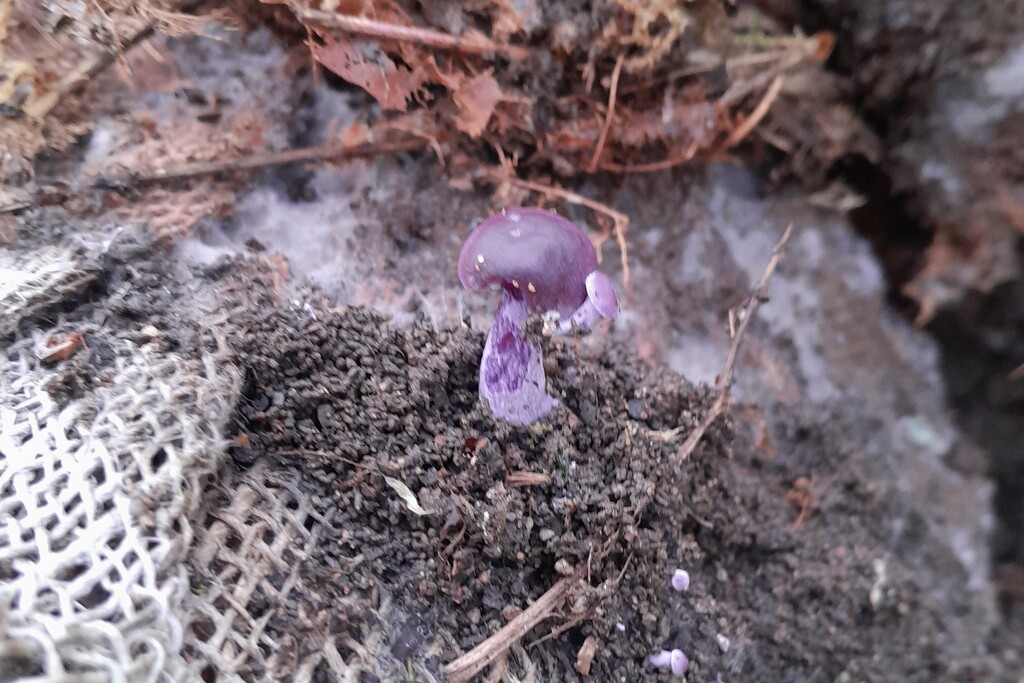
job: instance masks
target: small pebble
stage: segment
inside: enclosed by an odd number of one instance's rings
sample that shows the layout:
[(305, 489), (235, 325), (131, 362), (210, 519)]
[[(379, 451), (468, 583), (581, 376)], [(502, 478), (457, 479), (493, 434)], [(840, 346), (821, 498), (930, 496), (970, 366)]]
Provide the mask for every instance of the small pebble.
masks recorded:
[(625, 625), (620, 622), (619, 622), (617, 623), (616, 624), (616, 628), (619, 632), (623, 632), (624, 633), (626, 629)]
[(640, 420), (643, 416), (643, 410), (644, 406), (641, 401), (635, 399), (629, 401), (627, 404), (627, 413), (632, 420)]
[(554, 531), (544, 528), (539, 531), (539, 537), (542, 542), (546, 542), (552, 539), (555, 535)]
[(731, 642), (729, 638), (721, 634), (717, 634), (716, 639), (719, 646), (723, 653), (728, 652)]
[(673, 589), (680, 592), (687, 590), (690, 584), (690, 578), (688, 572), (682, 569), (676, 569), (671, 579), (671, 584)]

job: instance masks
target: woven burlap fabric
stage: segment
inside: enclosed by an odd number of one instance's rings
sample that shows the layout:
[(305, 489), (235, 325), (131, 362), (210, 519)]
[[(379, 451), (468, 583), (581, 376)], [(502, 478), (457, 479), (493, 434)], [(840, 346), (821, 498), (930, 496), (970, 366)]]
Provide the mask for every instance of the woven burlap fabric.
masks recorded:
[[(240, 470), (226, 455), (233, 436), (245, 431), (232, 420), (241, 392), (242, 349), (231, 348), (242, 332), (232, 326), (253, 303), (259, 277), (239, 262), (233, 278), (206, 278), (179, 264), (152, 261), (153, 251), (131, 231), (119, 231), (98, 240), (56, 238), (54, 246), (0, 252), (0, 591), (0, 681), (38, 682), (263, 681), (362, 681), (366, 672), (382, 680), (405, 680), (404, 663), (390, 655), (394, 629), (409, 618), (383, 591), (362, 624), (336, 629), (303, 606), (323, 601), (308, 570), (317, 545), (327, 541), (332, 507), (311, 493), (300, 463), (270, 456)], [(536, 681), (529, 658), (514, 647), (504, 682)], [(79, 333), (86, 345), (67, 358), (54, 360), (52, 342)], [(128, 299), (132, 307), (148, 301), (164, 314), (155, 321), (121, 314)], [(516, 679), (512, 669), (529, 674)]]
[[(144, 681), (189, 679), (183, 651), (190, 580), (185, 562), (206, 489), (221, 464), (224, 447), (223, 431), (239, 394), (239, 372), (222, 354), (212, 352), (186, 357), (166, 350), (158, 330), (119, 326), (102, 314), (102, 302), (92, 301), (89, 315), (75, 316), (76, 301), (102, 274), (101, 262), (113, 244), (112, 240), (0, 254), (0, 334), (19, 333), (0, 355), (0, 679), (42, 681)], [(62, 362), (44, 363), (49, 341), (71, 332), (81, 333), (85, 343), (112, 349), (94, 384), (77, 397), (64, 395)]]

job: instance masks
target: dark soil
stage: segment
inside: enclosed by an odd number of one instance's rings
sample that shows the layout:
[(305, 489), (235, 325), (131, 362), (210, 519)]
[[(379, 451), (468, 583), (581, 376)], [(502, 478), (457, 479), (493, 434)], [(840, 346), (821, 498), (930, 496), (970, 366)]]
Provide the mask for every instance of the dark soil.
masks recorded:
[[(299, 599), (265, 606), (270, 637), (302, 650), (329, 637), (347, 661), (379, 651), (382, 680), (435, 680), (442, 666), (490, 636), (565, 575), (579, 570), (582, 579), (564, 606), (520, 643), (509, 666), (523, 680), (577, 681), (577, 652), (589, 636), (599, 644), (588, 680), (654, 681), (646, 656), (678, 646), (692, 659), (690, 680), (823, 681), (1007, 680), (1014, 640), (1003, 632), (986, 651), (987, 623), (964, 590), (965, 571), (922, 506), (897, 484), (909, 460), (872, 450), (870, 435), (887, 434), (879, 416), (852, 401), (825, 409), (802, 396), (766, 407), (739, 405), (705, 437), (688, 461), (676, 462), (673, 455), (714, 398), (664, 369), (647, 367), (625, 345), (558, 344), (547, 351), (549, 383), (563, 404), (548, 420), (527, 430), (494, 422), (475, 392), (484, 329), (435, 328), (423, 321), (402, 329), (364, 308), (336, 308), (318, 291), (302, 290), (307, 309), (281, 294), (267, 258), (253, 255), (190, 268), (174, 263), (150, 239), (126, 233), (103, 258), (89, 259), (80, 286), (21, 321), (24, 333), (35, 323), (94, 324), (88, 349), (64, 362), (54, 397), (67, 402), (110, 380), (119, 344), (149, 325), (160, 331), (158, 343), (193, 358), (218, 343), (198, 321), (200, 311), (228, 313), (229, 341), (246, 382), (228, 438), (236, 439), (227, 468), (301, 472), (301, 492), (329, 528), (316, 547), (286, 549), (285, 561), (301, 566)], [(923, 121), (934, 96), (932, 79), (954, 80), (992, 63), (1022, 23), (1010, 0), (985, 3), (986, 12), (944, 1), (939, 11), (920, 0), (895, 3), (805, 2), (766, 2), (809, 28), (837, 28), (841, 44), (833, 61), (853, 102), (890, 150), (932, 134)], [(979, 327), (986, 317), (968, 310), (932, 323), (946, 345), (947, 376), (961, 421), (1002, 459), (962, 464), (965, 471), (995, 473), (1002, 484), (996, 503), (1004, 523), (996, 537), (996, 560), (1020, 565), (1021, 474), (1019, 389), (1000, 380), (1024, 359), (1016, 341), (996, 354), (974, 335), (1019, 332), (1019, 295), (1013, 287), (1000, 290), (1012, 306), (980, 307), (1011, 323)], [(814, 172), (844, 172), (855, 189), (871, 194), (870, 216), (889, 215), (889, 241), (869, 232), (897, 291), (922, 268), (922, 252), (939, 229), (922, 202), (932, 194), (903, 171), (916, 156), (892, 150), (877, 162), (843, 158)], [(414, 163), (401, 172), (407, 191), (380, 200), (380, 231), (361, 225), (355, 236), (387, 242), (395, 252), (427, 252), (478, 210), (425, 190), (439, 180)], [(18, 248), (92, 231), (55, 210), (19, 214)], [(693, 306), (688, 289), (668, 292), (696, 318), (707, 301), (726, 309), (745, 287), (720, 273), (692, 288), (710, 292)], [(636, 227), (645, 212), (679, 213), (668, 199), (688, 184), (647, 179), (629, 211)], [(1019, 183), (1014, 130), (1000, 129), (1011, 142), (997, 149), (997, 174)], [(551, 98), (538, 84), (564, 75), (555, 63), (513, 76)], [(385, 476), (406, 484), (429, 514), (414, 514)], [(690, 591), (676, 594), (667, 581), (677, 566), (689, 570)], [(306, 119), (295, 118), (286, 138), (305, 144)], [(1006, 8), (1005, 29), (984, 39), (996, 10)], [(961, 47), (950, 47), (950, 33), (968, 35)], [(358, 649), (377, 638), (387, 647)], [(902, 25), (900, 7), (914, 20)]]
[[(886, 475), (845, 436), (851, 426), (821, 427), (797, 411), (780, 417), (792, 427), (770, 446), (746, 435), (757, 410), (744, 407), (711, 431), (690, 459), (677, 465), (672, 456), (712, 398), (667, 372), (653, 372), (616, 347), (586, 356), (571, 346), (559, 345), (548, 352), (549, 379), (564, 404), (549, 419), (527, 430), (495, 422), (477, 400), (476, 376), (484, 332), (470, 329), (434, 330), (422, 323), (400, 332), (378, 315), (363, 309), (314, 306), (316, 319), (300, 308), (275, 306), (257, 296), (235, 318), (235, 345), (248, 375), (237, 418), (250, 446), (235, 453), (242, 468), (261, 458), (272, 467), (303, 470), (303, 487), (332, 527), (303, 564), (304, 600), (281, 607), (270, 629), (297, 638), (328, 628), (343, 655), (369, 631), (383, 631), (394, 659), (429, 673), (484, 640), (572, 569), (585, 569), (584, 578), (562, 611), (529, 635), (528, 642), (556, 631), (555, 637), (527, 651), (545, 681), (575, 681), (577, 651), (589, 635), (599, 642), (590, 680), (652, 680), (645, 656), (660, 649), (678, 647), (690, 655), (692, 680), (713, 680), (719, 675), (762, 680), (893, 680), (992, 679), (997, 663), (973, 650), (959, 615), (969, 607), (937, 602), (925, 585), (963, 583), (961, 566), (914, 516), (899, 538), (892, 538), (891, 519), (906, 515), (906, 506)], [(251, 289), (252, 267), (240, 261), (222, 271), (225, 290)], [(801, 517), (798, 477), (813, 468), (824, 497), (809, 499)], [(383, 477), (404, 482), (430, 514), (414, 515)], [(673, 593), (667, 580), (676, 566), (688, 569), (693, 583), (687, 593)], [(546, 476), (546, 482), (523, 485), (522, 472)]]
[[(217, 343), (198, 321), (203, 310), (229, 312), (228, 338), (247, 377), (231, 437), (246, 434), (226, 466), (302, 471), (300, 491), (329, 529), (313, 549), (287, 548), (284, 557), (301, 565), (300, 582), (287, 604), (266, 604), (269, 636), (300, 650), (329, 636), (346, 659), (371, 638), (384, 638), (383, 680), (431, 680), (444, 665), (488, 637), (565, 575), (578, 569), (583, 577), (564, 606), (523, 641), (529, 661), (511, 663), (522, 678), (532, 665), (538, 681), (577, 681), (576, 652), (590, 635), (599, 645), (588, 680), (655, 680), (645, 657), (662, 648), (681, 647), (692, 660), (690, 680), (829, 681), (997, 680), (1002, 664), (979, 646), (984, 637), (965, 593), (963, 567), (897, 488), (893, 461), (873, 457), (851, 434), (869, 435), (879, 426), (850, 409), (828, 421), (802, 407), (779, 407), (771, 416), (742, 404), (710, 432), (689, 459), (678, 464), (672, 456), (713, 399), (708, 390), (695, 388), (669, 372), (651, 369), (619, 346), (588, 351), (563, 343), (548, 350), (549, 379), (563, 404), (547, 421), (526, 430), (493, 421), (475, 393), (483, 330), (434, 329), (422, 322), (400, 331), (378, 314), (359, 308), (333, 308), (313, 290), (300, 292), (309, 309), (279, 299), (267, 259), (241, 256), (204, 268), (175, 265), (151, 240), (126, 231), (97, 263), (93, 285), (69, 294), (59, 314), (70, 329), (99, 320), (96, 351), (63, 364), (67, 394), (104, 378), (103, 342), (117, 349), (146, 323), (162, 330), (157, 342), (191, 358)], [(26, 215), (26, 224), (83, 230), (56, 210)], [(404, 482), (429, 514), (416, 516), (383, 477)], [(688, 592), (672, 592), (668, 577), (679, 566), (693, 579)], [(752, 427), (767, 420), (786, 427), (771, 440)]]

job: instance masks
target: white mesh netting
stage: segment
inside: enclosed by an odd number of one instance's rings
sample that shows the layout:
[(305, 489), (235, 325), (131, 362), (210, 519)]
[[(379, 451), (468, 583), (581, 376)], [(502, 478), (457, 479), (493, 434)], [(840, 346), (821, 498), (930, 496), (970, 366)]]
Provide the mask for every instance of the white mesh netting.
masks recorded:
[[(255, 680), (308, 682), (322, 662), (331, 673), (331, 680), (356, 681), (357, 672), (347, 664), (330, 637), (303, 642), (301, 655), (296, 642), (287, 635), (277, 640), (269, 635), (267, 628), (279, 609), (286, 607), (301, 587), (298, 579), (303, 560), (319, 538), (324, 525), (328, 523), (299, 489), (301, 474), (290, 468), (272, 470), (258, 464), (246, 472), (228, 471), (218, 487), (223, 505), (210, 510), (210, 522), (199, 531), (192, 559), (194, 589), (188, 603), (190, 619), (186, 649), (195, 675), (209, 679), (214, 671), (218, 680)], [(348, 643), (357, 652), (366, 644)]]
[[(356, 640), (319, 627), (299, 645), (288, 635), (273, 637), (268, 624), (297, 601), (303, 560), (329, 521), (300, 489), (301, 471), (295, 468), (255, 466), (243, 472), (222, 463), (227, 444), (223, 436), (240, 393), (240, 375), (222, 350), (192, 358), (166, 351), (159, 339), (163, 332), (141, 322), (118, 330), (105, 307), (125, 296), (126, 284), (84, 298), (83, 293), (108, 275), (101, 265), (114, 242), (92, 244), (78, 240), (74, 245), (0, 254), (0, 336), (27, 329), (32, 332), (7, 346), (0, 357), (0, 681), (309, 681), (325, 674), (332, 680), (357, 681), (361, 670), (375, 670), (379, 633)], [(87, 346), (107, 348), (89, 384), (68, 389), (66, 362), (46, 364), (47, 340), (71, 333), (82, 333)], [(222, 310), (212, 284), (193, 281), (188, 313), (203, 320), (181, 319), (182, 326), (227, 332), (231, 314)], [(92, 299), (93, 310), (79, 316), (74, 301)], [(73, 311), (57, 324), (41, 322), (61, 310)], [(71, 373), (93, 373), (88, 365)]]
[[(0, 361), (0, 680), (63, 681), (142, 681), (183, 679), (188, 665), (183, 658), (185, 607), (190, 583), (184, 562), (209, 474), (216, 470), (224, 449), (222, 432), (239, 394), (238, 371), (212, 354), (190, 359), (163, 350), (133, 329), (108, 332), (101, 321), (83, 320), (35, 331), (5, 348)], [(1, 329), (10, 332), (24, 316), (34, 315), (75, 294), (96, 276), (97, 251), (47, 249), (0, 259), (4, 282), (0, 296)], [(83, 334), (87, 344), (100, 341), (114, 351), (106, 368), (97, 369), (97, 382), (75, 398), (54, 399), (62, 380), (61, 364), (44, 365), (45, 339), (73, 330)]]

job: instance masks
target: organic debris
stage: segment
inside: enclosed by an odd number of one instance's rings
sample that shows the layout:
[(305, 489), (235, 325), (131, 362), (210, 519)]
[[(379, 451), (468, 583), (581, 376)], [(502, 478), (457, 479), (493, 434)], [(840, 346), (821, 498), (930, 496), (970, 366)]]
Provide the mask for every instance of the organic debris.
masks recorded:
[[(563, 176), (608, 171), (658, 170), (698, 158), (716, 155), (742, 141), (763, 118), (779, 93), (782, 74), (806, 63), (819, 64), (831, 51), (832, 36), (755, 41), (729, 35), (725, 3), (707, 0), (686, 3), (610, 0), (577, 10), (527, 6), (522, 15), (503, 2), (441, 3), (421, 12), (390, 0), (362, 3), (357, 10), (325, 12), (298, 1), (288, 4), (295, 21), (309, 37), (313, 58), (332, 73), (369, 93), (385, 112), (424, 107), (437, 114), (437, 131), (461, 132), (467, 140), (483, 140), (521, 170), (547, 169)], [(743, 54), (742, 76), (724, 88), (709, 77), (729, 69), (729, 52), (739, 49)], [(744, 115), (749, 95), (761, 104)], [(493, 41), (471, 26), (489, 26)], [(544, 39), (549, 26), (555, 26), (555, 40)]]
[(56, 363), (67, 359), (74, 355), (77, 351), (85, 347), (85, 340), (82, 334), (75, 332), (71, 332), (66, 335), (49, 337), (44, 343), (44, 347), (39, 355), (40, 361), (45, 364)]
[(0, 148), (7, 152), (0, 166), (0, 182), (23, 181), (31, 176), (30, 162), (42, 150), (64, 148), (89, 129), (91, 122), (83, 115), (88, 109), (73, 101), (75, 93), (133, 48), (158, 31), (168, 35), (182, 35), (200, 32), (204, 22), (210, 19), (225, 20), (223, 12), (201, 17), (191, 13), (197, 3), (192, 0), (99, 0), (80, 5), (51, 2), (0, 2), (0, 113), (6, 121), (0, 128)]

